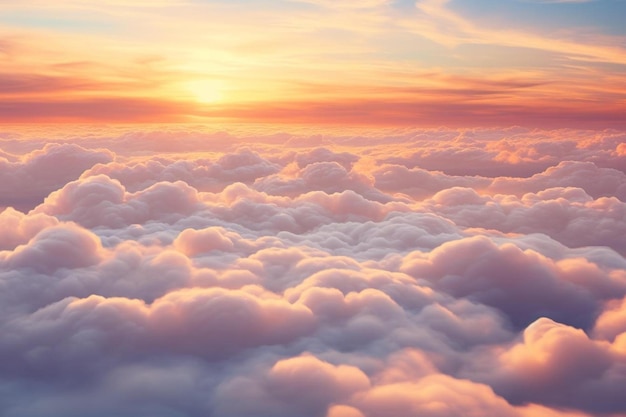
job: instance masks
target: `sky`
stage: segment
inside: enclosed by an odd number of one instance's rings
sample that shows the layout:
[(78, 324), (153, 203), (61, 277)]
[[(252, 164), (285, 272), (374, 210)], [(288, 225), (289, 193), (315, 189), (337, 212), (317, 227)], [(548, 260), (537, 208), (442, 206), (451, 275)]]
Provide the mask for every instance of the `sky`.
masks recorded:
[(626, 12), (624, 0), (556, 1), (526, 0), (359, 0), (235, 0), (231, 1), (183, 0), (105, 0), (97, 2), (88, 0), (27, 1), (0, 1), (0, 122), (199, 122), (249, 122), (340, 125), (486, 127), (515, 125), (546, 128), (624, 128), (626, 107), (626, 31), (621, 18)]
[(626, 33), (624, 0), (361, 0), (99, 0), (0, 0), (0, 417), (626, 417)]

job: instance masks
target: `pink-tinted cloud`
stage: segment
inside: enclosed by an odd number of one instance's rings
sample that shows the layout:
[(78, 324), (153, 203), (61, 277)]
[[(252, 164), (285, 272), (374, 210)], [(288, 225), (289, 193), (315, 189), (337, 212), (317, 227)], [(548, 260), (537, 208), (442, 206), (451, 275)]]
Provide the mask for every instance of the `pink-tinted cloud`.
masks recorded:
[(58, 224), (58, 220), (56, 218), (44, 215), (27, 216), (23, 213), (12, 208), (8, 208), (0, 213), (0, 228), (3, 232), (0, 238), (0, 250), (15, 249), (18, 245), (27, 243), (32, 238), (40, 231)]
[(76, 221), (88, 227), (93, 227), (99, 225), (117, 227), (123, 224), (144, 223), (150, 219), (157, 218), (169, 222), (173, 222), (192, 213), (199, 204), (197, 190), (180, 181), (172, 183), (168, 182), (160, 182), (134, 194), (127, 193), (119, 182), (103, 175), (97, 176), (71, 182), (61, 189), (53, 193), (38, 207), (34, 211), (40, 213), (52, 214), (61, 218)]
[(618, 393), (626, 378), (623, 373), (624, 356), (613, 352), (609, 343), (591, 340), (582, 330), (564, 325), (542, 317), (525, 329), (520, 341), (512, 346), (500, 355), (498, 368), (493, 374), (495, 390), (514, 403), (538, 402), (549, 405), (582, 409), (592, 413), (618, 413), (623, 411), (624, 401)]
[(278, 123), (287, 121), (294, 124), (310, 124), (359, 126), (368, 125), (375, 127), (388, 126), (424, 126), (428, 127), (449, 126), (496, 127), (519, 123), (521, 119), (524, 125), (538, 128), (553, 129), (569, 127), (584, 129), (600, 129), (606, 126), (617, 129), (624, 129), (621, 104), (596, 105), (583, 109), (571, 109), (567, 104), (555, 103), (553, 108), (539, 108), (533, 103), (526, 103), (522, 105), (504, 104), (496, 102), (488, 103), (474, 102), (471, 98), (463, 102), (454, 102), (456, 92), (453, 89), (439, 92), (450, 101), (443, 101), (439, 98), (432, 100), (420, 98), (417, 94), (414, 100), (400, 100), (394, 97), (384, 102), (378, 101), (353, 99), (348, 101), (326, 102), (297, 102), (270, 103), (260, 108), (257, 103), (236, 105), (193, 113), (219, 120)]
[(99, 255), (100, 243), (96, 236), (85, 230), (71, 225), (48, 228), (35, 236), (27, 245), (17, 247), (7, 259), (8, 268), (32, 268), (39, 272), (53, 272), (60, 268), (74, 268), (92, 265), (99, 262)]
[(623, 254), (626, 250), (626, 240), (624, 240), (626, 207), (624, 202), (614, 197), (602, 197), (595, 200), (580, 188), (548, 188), (536, 194), (528, 193), (519, 198), (509, 195), (500, 194), (493, 197), (479, 194), (473, 189), (456, 187), (441, 191), (422, 203), (425, 210), (442, 215), (463, 227), (475, 227), (496, 230), (507, 233), (543, 233), (571, 247), (594, 245), (606, 245)]
[[(46, 126), (0, 132), (7, 206), (0, 214), (0, 414), (7, 417), (137, 415), (317, 417), (435, 416), (464, 415), (618, 417), (626, 412), (622, 391), (625, 382), (626, 332), (624, 301), (626, 290), (624, 172), (620, 162), (623, 133), (616, 131), (529, 131), (525, 129), (352, 131), (277, 133), (257, 126), (225, 133), (189, 126), (163, 128), (77, 127), (70, 133)], [(26, 209), (11, 201), (28, 202)]]
[(620, 300), (615, 300), (608, 304), (605, 309), (596, 322), (593, 333), (596, 337), (612, 341), (617, 337), (626, 333), (626, 299)]
[[(458, 297), (466, 297), (494, 307), (505, 313), (515, 326), (524, 326), (543, 315), (582, 327), (589, 327), (594, 321), (596, 312), (600, 309), (599, 299), (621, 297), (626, 290), (625, 284), (620, 277), (583, 262), (556, 262), (531, 250), (523, 250), (512, 244), (497, 245), (482, 236), (445, 243), (426, 255), (419, 252), (410, 254), (403, 263), (402, 270), (417, 278), (429, 279), (435, 288)], [(578, 275), (593, 274), (594, 280), (577, 280)]]
[(82, 176), (86, 177), (104, 174), (111, 178), (119, 180), (128, 190), (135, 191), (143, 189), (160, 181), (183, 181), (201, 191), (208, 191), (217, 192), (234, 182), (251, 183), (258, 178), (263, 178), (278, 171), (278, 167), (274, 164), (248, 149), (243, 149), (235, 153), (226, 154), (214, 160), (202, 158), (196, 159), (168, 159), (164, 158), (157, 160), (139, 161), (132, 163), (117, 163), (99, 164), (85, 171)]
[(582, 162), (566, 161), (547, 169), (543, 172), (536, 174), (529, 178), (496, 178), (489, 187), (489, 192), (512, 194), (526, 192), (536, 192), (555, 187), (576, 187), (584, 189), (588, 194), (596, 198), (604, 196), (612, 196), (626, 202), (626, 173), (612, 168), (600, 168), (592, 162)]
[(398, 383), (380, 386), (373, 389), (357, 401), (365, 411), (365, 415), (377, 417), (382, 417), (390, 414), (405, 417), (416, 415), (431, 416), (452, 416), (463, 414), (474, 416), (487, 415), (516, 416), (515, 410), (503, 399), (494, 394), (488, 386), (474, 383), (469, 381), (456, 379), (443, 375), (432, 375), (413, 382)]
[(2, 121), (6, 123), (27, 123), (36, 120), (40, 123), (54, 123), (61, 122), (65, 123), (96, 122), (112, 123), (149, 122), (159, 119), (165, 122), (180, 122), (187, 121), (187, 112), (192, 105), (155, 99), (133, 98), (115, 98), (99, 97), (101, 98), (68, 100), (43, 100), (29, 99), (5, 100), (0, 106), (0, 111), (2, 115)]
[(23, 209), (30, 209), (42, 201), (50, 193), (61, 187), (66, 183), (79, 177), (84, 170), (98, 163), (109, 162), (113, 159), (112, 153), (103, 149), (97, 150), (86, 149), (74, 144), (48, 144), (44, 148), (10, 159), (0, 157), (0, 207), (12, 206)]

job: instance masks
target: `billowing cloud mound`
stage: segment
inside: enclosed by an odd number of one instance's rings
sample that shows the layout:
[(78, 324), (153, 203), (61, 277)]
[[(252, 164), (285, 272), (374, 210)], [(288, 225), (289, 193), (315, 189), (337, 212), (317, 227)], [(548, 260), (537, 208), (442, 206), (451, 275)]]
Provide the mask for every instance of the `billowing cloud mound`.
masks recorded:
[(163, 131), (145, 132), (83, 132), (83, 136), (50, 134), (50, 144), (16, 131), (0, 156), (3, 189), (0, 218), (0, 415), (8, 417), (49, 416), (236, 416), (265, 417), (626, 416), (626, 177), (622, 132), (530, 131), (514, 128), (505, 130), (338, 133), (321, 136)]
[(28, 209), (37, 204), (51, 192), (61, 187), (67, 182), (78, 178), (81, 173), (95, 164), (111, 162), (114, 155), (109, 151), (98, 149), (85, 149), (75, 144), (59, 144), (51, 143), (40, 149), (21, 155), (0, 154), (0, 207), (11, 206)]

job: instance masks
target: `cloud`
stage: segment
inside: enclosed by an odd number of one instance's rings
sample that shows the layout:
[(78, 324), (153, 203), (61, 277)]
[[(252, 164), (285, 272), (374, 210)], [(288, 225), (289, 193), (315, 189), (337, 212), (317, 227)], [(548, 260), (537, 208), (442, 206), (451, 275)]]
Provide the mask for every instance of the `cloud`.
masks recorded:
[(86, 149), (74, 144), (48, 144), (43, 148), (12, 159), (0, 158), (0, 206), (13, 206), (23, 209), (29, 209), (40, 203), (48, 194), (63, 186), (69, 181), (76, 179), (87, 169), (98, 163), (110, 162), (113, 158), (113, 154), (109, 151), (102, 149)]
[(117, 181), (103, 175), (81, 179), (69, 183), (61, 189), (54, 192), (39, 206), (34, 211), (38, 213), (45, 213), (55, 215), (62, 219), (75, 221), (88, 227), (94, 227), (98, 225), (116, 227), (125, 224), (143, 223), (156, 218), (169, 222), (174, 221), (192, 213), (198, 203), (197, 190), (180, 181), (172, 183), (168, 182), (159, 182), (143, 190), (133, 194), (127, 193), (122, 185)]
[[(6, 201), (29, 202), (27, 209), (8, 207), (0, 212), (0, 412), (6, 417), (47, 416), (272, 416), (335, 417), (496, 415), (509, 416), (618, 416), (626, 410), (621, 394), (626, 356), (626, 287), (624, 173), (619, 164), (623, 134), (616, 131), (530, 131), (522, 128), (459, 130), (331, 131), (323, 136), (304, 131), (291, 134), (266, 130), (222, 133), (192, 127), (84, 129), (83, 134), (32, 127), (19, 132), (2, 132)], [(178, 147), (170, 142), (178, 135), (186, 140)], [(50, 137), (58, 144), (41, 145)]]
[(626, 298), (622, 300), (615, 300), (609, 303), (608, 304), (596, 322), (593, 333), (596, 337), (612, 341), (617, 337), (625, 333), (626, 333)]
[(384, 416), (391, 411), (394, 415), (403, 416), (421, 415), (428, 416), (453, 416), (462, 413), (469, 415), (477, 415), (495, 414), (505, 416), (512, 416), (516, 415), (515, 411), (507, 402), (495, 395), (489, 387), (466, 381), (456, 379), (443, 375), (436, 375), (423, 378), (415, 383), (401, 383), (379, 386), (367, 393), (359, 402), (362, 403), (361, 407), (366, 410), (366, 415), (377, 416)]
[(602, 197), (595, 200), (579, 188), (548, 188), (536, 194), (528, 193), (519, 198), (509, 195), (497, 195), (493, 197), (478, 194), (474, 189), (456, 187), (441, 191), (422, 203), (425, 210), (439, 214), (453, 221), (459, 226), (492, 229), (507, 233), (543, 233), (571, 247), (577, 247), (593, 245), (606, 245), (623, 254), (626, 249), (626, 242), (623, 237), (625, 208), (624, 202), (614, 197)]
[(247, 416), (258, 415), (258, 410), (252, 403), (235, 401), (242, 391), (248, 392), (263, 409), (270, 411), (278, 416), (297, 415), (322, 415), (331, 404), (356, 392), (369, 388), (369, 378), (357, 367), (346, 365), (336, 366), (321, 360), (312, 355), (305, 354), (300, 356), (278, 361), (273, 366), (257, 379), (238, 379), (226, 382), (218, 387), (218, 409), (221, 415), (236, 415)]
[(372, 187), (368, 178), (357, 172), (349, 171), (338, 162), (314, 162), (293, 173), (288, 176), (279, 174), (258, 180), (254, 185), (256, 189), (275, 195), (297, 196), (311, 191), (322, 191), (328, 194), (338, 193), (351, 190), (371, 200), (383, 202), (389, 201), (389, 197)]
[[(548, 317), (580, 327), (590, 327), (595, 319), (595, 313), (602, 307), (596, 303), (603, 297), (613, 298), (621, 297), (626, 288), (620, 278), (614, 279), (608, 274), (582, 260), (573, 259), (555, 262), (531, 250), (523, 250), (509, 243), (499, 246), (487, 238), (480, 236), (444, 243), (426, 256), (420, 252), (408, 254), (400, 270), (414, 276), (432, 281), (434, 288), (458, 297), (465, 297), (496, 308), (503, 312), (515, 326), (524, 326), (542, 316)], [(578, 280), (587, 274), (595, 275), (593, 280)], [(613, 290), (605, 291), (602, 287), (607, 284)]]
[(506, 193), (537, 192), (550, 188), (559, 187), (576, 187), (584, 189), (588, 194), (596, 198), (604, 196), (612, 196), (626, 202), (625, 172), (611, 168), (600, 168), (592, 162), (583, 162), (565, 161), (547, 169), (543, 172), (536, 174), (529, 178), (496, 178), (490, 186), (489, 191), (497, 193), (502, 192)]
[[(603, 62), (621, 64), (626, 63), (626, 56), (623, 49), (605, 45), (593, 45), (573, 39), (556, 39), (525, 31), (496, 29), (484, 26), (479, 26), (474, 22), (455, 12), (449, 5), (449, 0), (423, 0), (416, 6), (431, 19), (435, 21), (434, 25), (423, 26), (414, 22), (407, 22), (407, 27), (412, 27), (415, 32), (439, 42), (455, 45), (467, 43), (482, 44), (491, 44), (512, 47), (531, 48), (559, 54), (568, 51), (567, 58), (575, 60)], [(576, 2), (576, 0), (556, 0), (551, 3)], [(455, 28), (451, 33), (445, 34), (442, 28)]]
[(32, 238), (40, 231), (58, 224), (58, 220), (56, 218), (44, 215), (27, 216), (23, 213), (12, 208), (8, 208), (0, 213), (0, 227), (3, 232), (0, 238), (0, 250), (15, 249), (18, 245), (27, 243)]
[(545, 3), (549, 4), (554, 3), (584, 3), (594, 1), (596, 0), (530, 0), (530, 1), (538, 3)]
[(591, 340), (582, 330), (569, 327), (542, 317), (524, 330), (522, 339), (499, 356), (500, 366), (496, 374), (495, 390), (514, 403), (529, 402), (538, 402), (555, 406), (563, 406), (579, 408), (592, 413), (619, 413), (624, 409), (624, 405), (616, 390), (624, 381), (622, 369), (624, 362), (623, 356), (615, 356), (609, 344)]
[[(238, 3), (171, 0), (148, 3), (141, 1), (109, 1), (100, 6), (87, 1), (63, 1), (53, 8), (39, 0), (23, 4), (5, 4), (9, 13), (26, 18), (13, 20), (4, 30), (0, 53), (9, 57), (0, 76), (0, 118), (5, 122), (197, 122), (217, 125), (226, 122), (318, 122), (326, 125), (427, 126), (502, 126), (518, 123), (536, 127), (623, 128), (623, 75), (621, 70), (626, 55), (620, 40), (601, 18), (595, 32), (565, 19), (566, 29), (560, 31), (536, 21), (509, 22), (510, 16), (501, 16), (506, 29), (473, 15), (472, 8), (458, 8), (454, 2), (369, 0), (336, 2), (325, 0), (292, 0), (271, 8)], [(207, 23), (217, 32), (237, 35), (216, 37), (202, 31)], [(126, 35), (137, 40), (126, 48), (117, 47)], [(101, 53), (83, 47), (86, 39)], [(54, 26), (54, 22), (71, 20), (71, 25)], [(372, 65), (361, 65), (363, 57), (371, 57)], [(216, 58), (207, 64), (205, 52)], [(454, 53), (456, 65), (450, 65), (450, 54)], [(267, 22), (260, 34), (258, 22)], [(302, 60), (310, 65), (302, 72)], [(123, 37), (119, 27), (129, 29)], [(167, 22), (159, 17), (168, 14)]]
[(99, 251), (101, 247), (99, 240), (94, 234), (71, 224), (49, 227), (39, 233), (26, 245), (18, 246), (7, 258), (8, 268), (31, 268), (39, 272), (52, 272), (59, 268), (73, 268), (92, 265), (99, 262)]
[(36, 118), (39, 122), (46, 123), (55, 122), (76, 123), (95, 122), (93, 121), (120, 123), (127, 122), (149, 122), (161, 118), (171, 122), (182, 121), (186, 119), (185, 113), (190, 109), (191, 104), (172, 101), (140, 98), (121, 98), (101, 97), (92, 99), (58, 100), (32, 98), (24, 100), (5, 100), (0, 106), (3, 121), (10, 123), (24, 123)]

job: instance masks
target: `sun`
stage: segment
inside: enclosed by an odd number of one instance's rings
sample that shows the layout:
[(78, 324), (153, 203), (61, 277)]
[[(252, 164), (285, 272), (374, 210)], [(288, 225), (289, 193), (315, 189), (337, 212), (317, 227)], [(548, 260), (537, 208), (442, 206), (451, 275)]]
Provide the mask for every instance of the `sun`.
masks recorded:
[(186, 88), (198, 102), (205, 103), (214, 103), (222, 101), (224, 98), (224, 86), (222, 82), (215, 80), (194, 80), (186, 83)]

